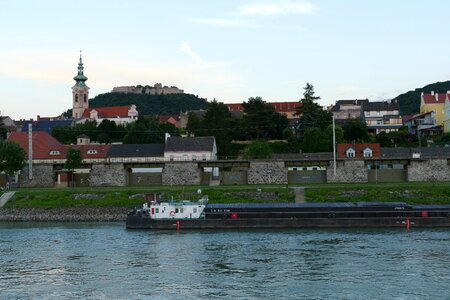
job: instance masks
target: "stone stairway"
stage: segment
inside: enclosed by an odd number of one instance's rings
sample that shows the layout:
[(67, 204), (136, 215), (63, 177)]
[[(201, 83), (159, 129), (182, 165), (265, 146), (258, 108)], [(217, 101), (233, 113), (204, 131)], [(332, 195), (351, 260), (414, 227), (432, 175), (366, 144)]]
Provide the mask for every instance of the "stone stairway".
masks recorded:
[(2, 194), (4, 195), (1, 195), (0, 200), (0, 207), (3, 207), (6, 203), (8, 201), (15, 195), (15, 191), (10, 191), (12, 192), (6, 192)]

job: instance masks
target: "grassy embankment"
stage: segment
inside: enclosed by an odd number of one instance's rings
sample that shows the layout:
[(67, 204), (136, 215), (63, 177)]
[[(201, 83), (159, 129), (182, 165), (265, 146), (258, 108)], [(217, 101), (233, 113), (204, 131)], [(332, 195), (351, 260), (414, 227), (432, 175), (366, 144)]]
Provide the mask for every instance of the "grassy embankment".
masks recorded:
[[(249, 186), (238, 186), (202, 187), (196, 186), (174, 187), (163, 186), (159, 187), (130, 187), (55, 189), (19, 189), (13, 198), (4, 207), (27, 207), (46, 208), (84, 206), (100, 206), (129, 207), (142, 206), (143, 198), (138, 195), (155, 192), (163, 192), (165, 199), (177, 199), (198, 200), (197, 189), (201, 188), (204, 195), (208, 195), (211, 203), (262, 202), (294, 202), (294, 195), (291, 186), (279, 185)], [(434, 182), (430, 183), (399, 183), (371, 184), (367, 183), (353, 184), (311, 184), (303, 185), (306, 189), (306, 201), (311, 202), (381, 201), (398, 201), (410, 203), (445, 203), (450, 204), (450, 182)], [(82, 195), (78, 200), (76, 195)]]

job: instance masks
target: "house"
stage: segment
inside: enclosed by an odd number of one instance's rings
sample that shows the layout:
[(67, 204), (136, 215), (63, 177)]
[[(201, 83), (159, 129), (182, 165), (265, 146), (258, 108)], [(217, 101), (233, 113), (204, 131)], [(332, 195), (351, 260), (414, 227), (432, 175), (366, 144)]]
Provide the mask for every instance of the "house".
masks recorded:
[(50, 134), (51, 134), (53, 128), (57, 126), (63, 127), (70, 126), (73, 124), (73, 120), (68, 119), (64, 119), (46, 118), (43, 119), (38, 116), (37, 120), (30, 119), (32, 120), (23, 120), (15, 121), (17, 128), (18, 131), (24, 132), (28, 132), (29, 128), (30, 123), (31, 124), (33, 133), (34, 132), (41, 131), (44, 131)]
[(443, 126), (445, 118), (444, 110), (445, 106), (445, 101), (448, 96), (449, 92), (445, 93), (436, 93), (433, 91), (429, 94), (423, 93), (421, 94), (420, 113), (423, 113), (432, 111), (435, 113), (436, 125), (439, 126)]
[(92, 108), (88, 108), (84, 110), (81, 120), (77, 121), (79, 123), (83, 123), (87, 121), (95, 121), (99, 124), (104, 120), (114, 121), (117, 125), (130, 123), (136, 121), (138, 117), (138, 112), (135, 105), (131, 105), (129, 106), (116, 106), (110, 107)]
[(399, 104), (395, 101), (385, 102), (387, 101), (378, 101), (376, 102), (365, 102), (363, 105), (364, 119), (366, 122), (368, 130), (370, 134), (378, 134), (382, 132), (388, 133), (394, 131), (398, 131), (402, 126), (402, 119), (399, 113)]
[(166, 141), (164, 152), (164, 161), (190, 161), (213, 160), (217, 160), (217, 148), (214, 136), (208, 136), (206, 137), (191, 137), (187, 138), (177, 137), (168, 137)]
[(344, 124), (347, 119), (353, 119), (357, 118), (360, 119), (364, 119), (363, 106), (364, 104), (370, 101), (367, 99), (356, 99), (354, 100), (338, 100), (334, 106), (330, 110), (333, 114), (334, 117), (337, 124)]
[[(55, 138), (45, 131), (39, 131), (35, 132), (32, 132), (32, 155), (33, 163), (43, 163), (64, 164), (65, 162), (67, 152), (69, 148), (79, 149), (83, 157), (83, 163), (88, 163), (106, 161), (108, 151), (111, 146), (110, 144), (90, 144), (70, 145), (62, 144)], [(8, 139), (9, 140), (17, 142), (25, 151), (29, 158), (29, 132), (12, 132)]]
[(175, 115), (159, 115), (158, 118), (159, 122), (172, 124), (173, 125), (178, 128), (180, 128), (180, 117)]
[(430, 132), (434, 130), (442, 131), (442, 126), (436, 126), (435, 111), (430, 111), (428, 112), (422, 113), (411, 116), (404, 117), (403, 121), (404, 125), (408, 127), (408, 132), (412, 134), (419, 135), (419, 133), (423, 135)]
[[(66, 159), (67, 151), (71, 148), (79, 150), (83, 156), (82, 166), (74, 172), (76, 176), (73, 177), (79, 181), (78, 185), (87, 185), (85, 181), (90, 171), (90, 164), (95, 163), (105, 163), (111, 145), (107, 144), (96, 144), (68, 145), (62, 144), (48, 133), (45, 131), (40, 131), (36, 132), (32, 132), (32, 164), (41, 165), (51, 165), (53, 170), (54, 186), (67, 186), (69, 181), (73, 179), (67, 170), (63, 170)], [(9, 136), (8, 140), (17, 142), (25, 151), (29, 162), (29, 132), (14, 132)]]
[(447, 91), (447, 93), (444, 106), (444, 120), (443, 129), (445, 133), (449, 133), (450, 131), (450, 91)]
[(14, 121), (8, 116), (0, 116), (0, 118), (2, 121), (3, 125), (7, 132), (12, 132), (17, 130), (17, 127)]
[(140, 163), (145, 162), (164, 161), (164, 152), (165, 144), (113, 144), (110, 149), (108, 153), (108, 161), (112, 163)]
[[(267, 102), (267, 104), (269, 104), (273, 106), (275, 111), (281, 114), (285, 114), (288, 119), (298, 119), (299, 117), (296, 113), (297, 108), (301, 107), (302, 103), (298, 101), (293, 101), (295, 102)], [(242, 104), (243, 103), (231, 103), (227, 104), (224, 104), (229, 108), (230, 112), (238, 111), (243, 112), (244, 112), (244, 108)]]
[(380, 145), (373, 143), (361, 143), (359, 144), (338, 144), (337, 151), (337, 159), (362, 158), (380, 158)]

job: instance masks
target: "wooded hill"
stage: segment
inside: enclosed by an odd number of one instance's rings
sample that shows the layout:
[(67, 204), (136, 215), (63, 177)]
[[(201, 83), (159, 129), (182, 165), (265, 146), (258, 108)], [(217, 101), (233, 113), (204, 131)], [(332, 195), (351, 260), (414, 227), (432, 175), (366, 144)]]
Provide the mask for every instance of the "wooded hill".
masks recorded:
[(402, 94), (393, 99), (398, 101), (400, 108), (400, 115), (411, 115), (416, 114), (420, 112), (420, 108), (421, 94), (422, 92), (426, 93), (430, 93), (432, 90), (436, 93), (445, 93), (450, 90), (450, 81), (443, 82), (438, 82), (431, 84), (425, 86)]
[(90, 108), (105, 107), (130, 105), (135, 104), (140, 115), (178, 115), (182, 112), (185, 112), (189, 110), (193, 110), (206, 109), (208, 105), (207, 100), (191, 94), (167, 94), (155, 95), (143, 94), (121, 93), (107, 93), (98, 95), (92, 99), (89, 100), (89, 104)]

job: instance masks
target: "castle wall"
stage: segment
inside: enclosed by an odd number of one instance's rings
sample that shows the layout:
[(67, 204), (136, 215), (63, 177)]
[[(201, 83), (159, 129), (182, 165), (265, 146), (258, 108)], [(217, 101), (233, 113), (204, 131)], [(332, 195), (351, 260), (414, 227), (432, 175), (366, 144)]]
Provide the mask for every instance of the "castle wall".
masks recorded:
[(162, 185), (199, 185), (201, 182), (201, 170), (196, 162), (166, 162), (162, 172)]
[(288, 169), (285, 165), (284, 161), (250, 161), (250, 167), (247, 172), (248, 176), (248, 184), (287, 184), (288, 180)]

